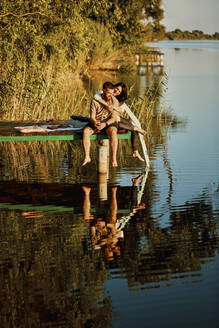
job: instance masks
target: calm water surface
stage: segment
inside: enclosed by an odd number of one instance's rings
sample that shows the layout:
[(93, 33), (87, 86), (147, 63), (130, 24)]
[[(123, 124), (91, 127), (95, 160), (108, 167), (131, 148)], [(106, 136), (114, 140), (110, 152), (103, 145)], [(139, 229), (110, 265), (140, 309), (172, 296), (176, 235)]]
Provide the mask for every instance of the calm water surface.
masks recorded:
[[(151, 169), (143, 175), (144, 167), (135, 161), (125, 143), (120, 143), (119, 169), (110, 169), (108, 182), (96, 176), (96, 160), (88, 167), (82, 169), (79, 164), (82, 159), (81, 147), (78, 143), (58, 142), (49, 143), (0, 145), (0, 153), (5, 165), (0, 171), (0, 232), (1, 236), (0, 277), (1, 327), (143, 327), (218, 327), (219, 267), (218, 242), (219, 224), (219, 98), (218, 94), (219, 76), (219, 42), (166, 42), (160, 44), (164, 53), (164, 70), (168, 76), (168, 88), (162, 100), (164, 105), (170, 107), (184, 123), (164, 130), (162, 140), (157, 137), (151, 156)], [(136, 93), (142, 94), (154, 75), (136, 76)]]

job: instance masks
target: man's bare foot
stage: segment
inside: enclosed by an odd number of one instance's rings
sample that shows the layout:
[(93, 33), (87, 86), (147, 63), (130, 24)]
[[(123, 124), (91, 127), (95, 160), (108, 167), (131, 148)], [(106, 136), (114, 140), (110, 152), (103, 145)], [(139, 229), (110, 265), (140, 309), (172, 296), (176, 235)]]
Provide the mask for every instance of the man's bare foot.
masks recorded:
[(117, 161), (112, 161), (112, 167), (118, 167)]
[(85, 166), (86, 164), (91, 162), (91, 158), (87, 158), (86, 160), (85, 158), (82, 164), (82, 166)]
[(82, 186), (82, 188), (85, 194), (89, 194), (90, 193), (91, 187), (87, 186)]
[(139, 160), (144, 162), (144, 160), (139, 153), (137, 149), (136, 151), (134, 151), (132, 156), (135, 158), (138, 158)]

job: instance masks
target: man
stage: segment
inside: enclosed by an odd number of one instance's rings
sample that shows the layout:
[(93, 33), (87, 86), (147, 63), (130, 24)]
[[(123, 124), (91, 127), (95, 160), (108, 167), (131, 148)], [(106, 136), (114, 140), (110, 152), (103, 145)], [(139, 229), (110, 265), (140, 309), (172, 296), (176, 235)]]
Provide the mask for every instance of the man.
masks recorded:
[(85, 157), (82, 166), (84, 166), (91, 161), (90, 154), (90, 136), (96, 132), (103, 130), (109, 135), (110, 139), (110, 145), (112, 161), (112, 167), (117, 167), (118, 166), (116, 157), (117, 153), (118, 144), (117, 131), (118, 131), (114, 116), (112, 107), (118, 107), (119, 103), (117, 99), (113, 96), (114, 89), (114, 85), (110, 82), (105, 82), (103, 85), (103, 92), (101, 96), (108, 105), (108, 108), (93, 98), (90, 105), (90, 115), (91, 123), (83, 129), (83, 146)]

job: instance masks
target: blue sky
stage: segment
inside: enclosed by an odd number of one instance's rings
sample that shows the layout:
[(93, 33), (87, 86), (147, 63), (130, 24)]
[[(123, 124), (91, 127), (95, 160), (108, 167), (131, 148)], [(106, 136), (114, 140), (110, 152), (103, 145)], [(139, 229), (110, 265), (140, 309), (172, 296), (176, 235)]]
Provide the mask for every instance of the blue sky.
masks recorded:
[(165, 12), (165, 17), (161, 23), (166, 26), (166, 31), (176, 30), (174, 29), (179, 28), (182, 30), (187, 30), (191, 31), (196, 29), (201, 30), (206, 33), (212, 34), (215, 32), (219, 32), (219, 0), (163, 0), (163, 5)]

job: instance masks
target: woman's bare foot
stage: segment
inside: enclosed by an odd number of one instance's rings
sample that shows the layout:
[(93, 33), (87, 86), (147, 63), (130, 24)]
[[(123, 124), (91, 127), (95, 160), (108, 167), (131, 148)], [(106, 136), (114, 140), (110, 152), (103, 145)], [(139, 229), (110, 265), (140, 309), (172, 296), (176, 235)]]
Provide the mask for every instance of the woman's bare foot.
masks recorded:
[(82, 164), (82, 166), (85, 166), (86, 164), (91, 162), (91, 158), (89, 157), (90, 158), (85, 158)]
[(135, 158), (138, 158), (139, 160), (144, 162), (144, 160), (139, 153), (137, 149), (136, 151), (134, 151), (132, 156)]
[(143, 172), (142, 174), (141, 174), (137, 177), (136, 178), (132, 178), (132, 180), (133, 186), (137, 186), (140, 180), (143, 178), (144, 174)]
[(144, 130), (135, 126), (134, 129), (135, 131), (143, 135), (144, 136), (148, 133)]

